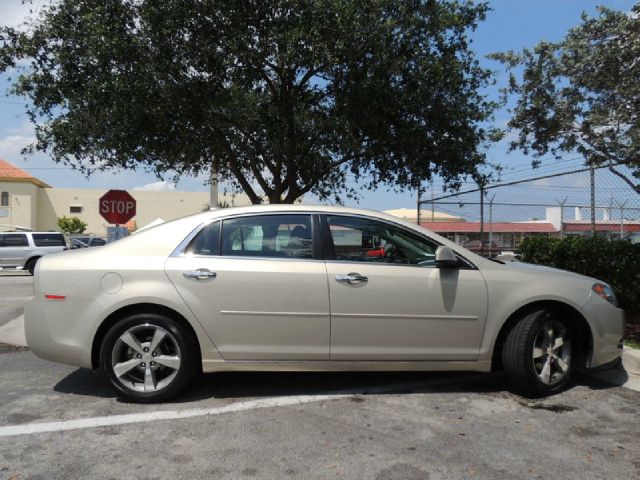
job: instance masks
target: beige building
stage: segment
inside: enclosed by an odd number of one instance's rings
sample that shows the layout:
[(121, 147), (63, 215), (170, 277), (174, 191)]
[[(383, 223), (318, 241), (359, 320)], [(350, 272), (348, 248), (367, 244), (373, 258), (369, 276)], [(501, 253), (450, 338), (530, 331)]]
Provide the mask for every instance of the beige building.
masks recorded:
[[(437, 211), (432, 211), (430, 208), (421, 210), (421, 222), (463, 222), (466, 220), (462, 217), (453, 215)], [(417, 209), (403, 208), (398, 209), (385, 210), (384, 213), (395, 216), (409, 222), (418, 223), (417, 214)]]
[[(102, 236), (106, 235), (107, 222), (100, 216), (98, 209), (99, 198), (108, 191), (101, 189), (62, 189), (54, 188), (8, 162), (0, 159), (0, 231), (13, 230), (17, 228), (36, 230), (58, 230), (57, 221), (61, 216), (76, 217), (87, 223), (86, 232)], [(136, 217), (127, 225), (132, 230), (142, 227), (160, 218), (166, 221), (202, 211), (209, 207), (210, 192), (156, 191), (130, 190), (129, 192), (136, 200)], [(250, 203), (247, 197), (242, 194), (230, 195), (221, 192), (218, 196), (219, 204), (229, 206), (246, 205)]]

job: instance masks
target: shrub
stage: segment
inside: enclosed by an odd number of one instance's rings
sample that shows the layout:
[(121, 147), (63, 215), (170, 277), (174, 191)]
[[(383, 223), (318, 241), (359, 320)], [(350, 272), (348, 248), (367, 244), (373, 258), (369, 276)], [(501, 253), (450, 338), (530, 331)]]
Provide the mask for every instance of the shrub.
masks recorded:
[(571, 236), (563, 238), (535, 237), (525, 239), (519, 248), (521, 255), (522, 261), (549, 266), (571, 271), (599, 279), (609, 284), (614, 288), (620, 304), (629, 313), (640, 313), (640, 244), (635, 244), (626, 240), (609, 240), (597, 237), (584, 237)]
[(83, 222), (77, 217), (69, 217), (63, 216), (58, 218), (57, 223), (60, 230), (65, 233), (70, 234), (81, 234), (85, 232), (88, 223)]

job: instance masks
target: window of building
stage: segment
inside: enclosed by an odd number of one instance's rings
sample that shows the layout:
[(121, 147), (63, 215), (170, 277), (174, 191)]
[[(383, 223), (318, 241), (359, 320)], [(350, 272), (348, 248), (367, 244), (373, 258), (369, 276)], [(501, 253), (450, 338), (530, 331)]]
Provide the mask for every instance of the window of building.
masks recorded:
[(268, 215), (236, 218), (223, 221), (222, 231), (222, 255), (237, 256), (254, 256), (280, 258), (290, 258), (309, 259), (313, 257), (311, 219), (309, 215), (291, 215)]
[(334, 246), (336, 260), (354, 262), (408, 264), (412, 265), (435, 266), (435, 257), (436, 245), (408, 231), (396, 226), (375, 220), (355, 217), (329, 216), (327, 219)]
[(69, 213), (73, 214), (77, 214), (82, 213), (83, 208), (82, 205), (71, 205), (69, 208)]
[(0, 206), (3, 207), (8, 207), (9, 205), (9, 193), (6, 191), (5, 191), (1, 193), (0, 198)]

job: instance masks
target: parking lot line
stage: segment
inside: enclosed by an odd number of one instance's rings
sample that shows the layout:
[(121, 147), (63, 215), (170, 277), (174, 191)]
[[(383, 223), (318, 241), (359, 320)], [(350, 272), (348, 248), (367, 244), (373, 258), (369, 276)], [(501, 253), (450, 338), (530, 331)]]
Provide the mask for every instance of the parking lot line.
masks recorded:
[(259, 409), (291, 406), (315, 402), (352, 397), (356, 394), (328, 394), (326, 395), (313, 395), (274, 397), (233, 403), (220, 407), (178, 410), (158, 411), (130, 414), (86, 418), (55, 422), (26, 424), (0, 427), (0, 437), (4, 437), (62, 431), (121, 425), (167, 420), (184, 419), (203, 416), (217, 415)]

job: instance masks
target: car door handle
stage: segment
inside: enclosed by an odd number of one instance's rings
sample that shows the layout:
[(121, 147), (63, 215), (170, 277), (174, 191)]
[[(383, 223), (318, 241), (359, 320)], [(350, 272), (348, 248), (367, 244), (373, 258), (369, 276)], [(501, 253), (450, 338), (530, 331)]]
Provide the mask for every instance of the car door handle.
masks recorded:
[(202, 269), (191, 270), (183, 272), (183, 277), (188, 278), (193, 278), (199, 280), (206, 280), (211, 278), (215, 278), (217, 274), (207, 269), (200, 268)]
[(357, 273), (350, 273), (345, 275), (343, 274), (339, 274), (335, 276), (335, 280), (340, 283), (357, 284), (364, 283), (368, 282), (368, 277), (361, 275)]

